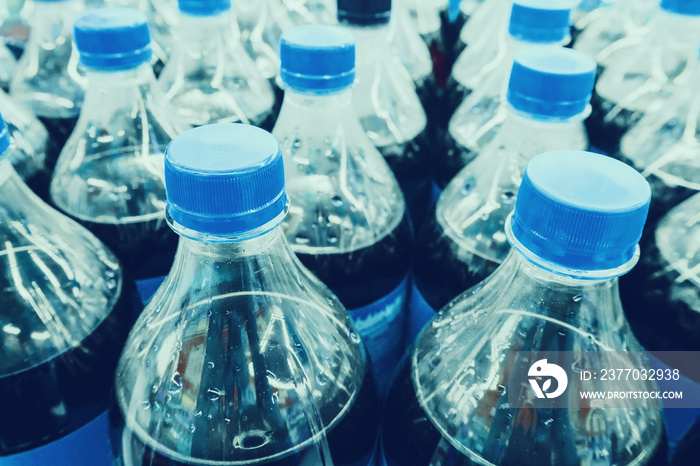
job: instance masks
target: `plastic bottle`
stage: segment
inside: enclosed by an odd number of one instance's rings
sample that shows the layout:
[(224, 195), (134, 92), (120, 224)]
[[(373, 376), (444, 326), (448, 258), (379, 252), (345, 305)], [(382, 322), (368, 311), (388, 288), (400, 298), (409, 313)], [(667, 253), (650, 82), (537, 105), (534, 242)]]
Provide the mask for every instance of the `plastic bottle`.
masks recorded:
[(347, 313), (336, 297), (297, 261), (280, 227), (287, 213), (282, 156), (276, 140), (263, 130), (247, 125), (218, 124), (193, 129), (175, 139), (168, 147), (165, 164), (168, 199), (168, 222), (181, 237), (174, 267), (133, 328), (118, 367), (115, 390), (113, 452), (118, 465), (147, 464), (172, 465), (212, 464), (227, 465), (255, 464), (278, 465), (368, 464), (377, 439), (378, 399), (361, 340), (354, 331)]
[[(653, 12), (657, 9), (660, 0), (584, 0), (574, 14), (572, 22), (575, 49), (590, 56), (596, 60), (599, 66), (599, 73), (603, 71), (607, 63), (602, 57), (609, 58), (610, 46), (620, 40), (628, 36), (642, 35), (646, 32), (644, 28)], [(639, 37), (632, 37), (629, 42), (639, 41)], [(613, 48), (620, 46), (623, 44), (617, 44)]]
[(16, 65), (16, 60), (14, 55), (7, 47), (2, 36), (0, 36), (0, 90), (8, 90), (11, 77), (13, 76)]
[(393, 0), (390, 27), (390, 42), (396, 49), (403, 64), (410, 74), (423, 107), (434, 106), (435, 101), (438, 97), (437, 83), (433, 71), (433, 63), (430, 51), (421, 36), (415, 22), (410, 18), (407, 2), (403, 0)]
[(698, 65), (698, 45), (700, 41), (700, 2), (693, 0), (662, 0), (660, 7), (650, 20), (648, 33), (621, 41), (607, 49), (608, 55), (599, 54), (597, 58), (608, 65), (596, 84), (596, 90), (592, 102), (593, 111), (587, 123), (592, 145), (608, 154), (615, 154), (619, 149), (620, 139), (633, 124), (637, 122), (654, 103), (665, 99), (692, 74), (694, 67)]
[[(480, 41), (468, 47), (457, 59), (445, 95), (445, 104), (441, 113), (441, 126), (448, 128), (445, 145), (439, 156), (436, 177), (439, 186), (443, 188), (464, 164), (459, 158), (460, 153), (459, 144), (470, 149), (469, 141), (479, 137), (480, 132), (485, 131), (492, 125), (507, 91), (509, 75), (515, 52), (525, 47), (537, 45), (558, 48), (569, 41), (570, 4), (566, 2), (550, 2), (539, 0), (515, 0), (512, 4), (512, 13), (508, 24), (495, 36), (493, 41)], [(460, 136), (459, 143), (455, 141), (457, 132)]]
[(29, 22), (31, 28), (27, 44), (17, 66), (14, 77), (10, 85), (10, 92), (15, 100), (25, 106), (37, 116), (47, 129), (50, 135), (47, 153), (47, 163), (52, 169), (61, 150), (76, 124), (84, 94), (84, 80), (78, 73), (78, 56), (72, 45), (72, 22), (82, 9), (82, 3), (78, 0), (38, 0), (33, 2)]
[(140, 304), (133, 302), (133, 283), (124, 276), (116, 258), (88, 231), (51, 208), (32, 193), (13, 168), (11, 163), (17, 156), (4, 121), (0, 118), (0, 266), (0, 413), (4, 421), (0, 425), (0, 462), (3, 466), (39, 465), (73, 466), (78, 464), (105, 465), (110, 464), (106, 408), (117, 361), (128, 331)]
[(653, 194), (648, 224), (653, 225), (673, 207), (694, 194), (700, 191), (700, 96), (697, 91), (700, 87), (700, 63), (698, 63), (685, 83), (674, 88), (674, 94), (667, 99), (652, 106), (636, 124), (632, 126), (622, 139), (618, 158), (634, 167), (644, 175), (651, 184)]
[(81, 62), (87, 70), (89, 83), (82, 111), (74, 132), (61, 153), (51, 184), (51, 199), (58, 208), (88, 228), (118, 256), (127, 270), (139, 281), (164, 276), (171, 267), (178, 239), (165, 223), (165, 189), (163, 177), (163, 153), (170, 140), (186, 128), (174, 115), (158, 86), (150, 64), (151, 55), (150, 38), (146, 16), (137, 10), (126, 8), (92, 9), (75, 22), (75, 38)]
[[(623, 314), (616, 278), (630, 270), (639, 258), (639, 242), (650, 199), (650, 187), (635, 170), (612, 158), (579, 151), (558, 151), (540, 155), (529, 163), (521, 184), (513, 214), (507, 220), (505, 232), (514, 249), (490, 278), (451, 303), (425, 328), (387, 395), (380, 436), (388, 465), (475, 464), (532, 466), (635, 465), (666, 464), (663, 420), (657, 400), (642, 404), (642, 400), (584, 401), (580, 392), (600, 389), (599, 379), (584, 380), (576, 375), (583, 369), (598, 370), (613, 366), (648, 370), (648, 363)], [(622, 391), (656, 392), (656, 381), (628, 380), (616, 386)], [(554, 391), (551, 377), (536, 377), (542, 359), (557, 381)]]
[[(629, 321), (637, 337), (646, 350), (654, 352), (679, 352), (675, 353), (652, 353), (651, 358), (658, 359), (660, 367), (680, 369), (681, 381), (669, 387), (669, 391), (682, 389), (687, 398), (697, 397), (700, 389), (696, 360), (692, 360), (693, 351), (700, 351), (700, 229), (700, 194), (696, 194), (673, 209), (661, 219), (656, 228), (652, 228), (644, 234), (649, 237), (642, 244), (642, 253), (640, 264), (620, 282), (621, 297)], [(667, 409), (664, 413), (670, 442), (677, 442), (700, 413), (698, 409)], [(690, 356), (692, 368), (688, 369), (674, 363), (676, 353), (681, 358)]]
[(413, 223), (419, 223), (425, 214), (429, 203), (432, 149), (432, 145), (427, 128), (427, 118), (407, 70), (402, 64), (394, 48), (389, 45), (391, 0), (338, 0), (338, 22), (355, 36), (357, 49), (357, 80), (353, 93), (353, 106), (366, 133), (385, 158), (401, 186)]
[(414, 284), (411, 296), (409, 334), (408, 341), (413, 341), (418, 332), (437, 311), (462, 292), (486, 279), (504, 260), (511, 248), (503, 232), (506, 219), (513, 209), (516, 194), (526, 164), (535, 156), (545, 151), (571, 149), (583, 150), (589, 146), (583, 121), (590, 111), (589, 103), (595, 79), (595, 62), (588, 57), (572, 50), (535, 47), (516, 52), (507, 97), (508, 105), (503, 108), (502, 122), (489, 134), (483, 135), (476, 151), (470, 154), (474, 159), (458, 173), (439, 197), (434, 213), (421, 227), (417, 236), (413, 270)]
[(458, 39), (455, 45), (454, 50), (455, 56), (459, 56), (464, 51), (467, 46), (477, 45), (481, 41), (487, 42), (494, 41), (508, 23), (510, 15), (512, 0), (484, 0), (478, 7), (474, 8), (469, 19), (459, 33)]
[(12, 98), (0, 90), (0, 109), (9, 132), (9, 137), (15, 148), (12, 154), (12, 163), (19, 175), (30, 188), (44, 200), (48, 200), (48, 194), (50, 178), (50, 173), (46, 163), (46, 157), (48, 133), (39, 120), (35, 117), (24, 107), (15, 102)]
[(298, 258), (338, 296), (349, 312), (372, 357), (379, 389), (385, 389), (403, 351), (403, 332), (406, 312), (407, 286), (412, 249), (412, 231), (402, 193), (389, 167), (368, 138), (353, 111), (351, 87), (355, 77), (355, 45), (353, 36), (342, 28), (330, 26), (301, 26), (283, 33), (281, 44), (281, 79), (286, 89), (282, 110), (272, 134), (280, 141), (284, 157), (291, 207), (290, 214), (284, 224), (285, 235)]
[(434, 68), (434, 73), (438, 87), (444, 88), (450, 71), (449, 66), (446, 45), (442, 30), (441, 12), (447, 8), (448, 0), (393, 0), (398, 2), (409, 11), (409, 16), (412, 20), (413, 28), (418, 30), (421, 36), (428, 47), (430, 52)]
[(196, 126), (219, 122), (244, 122), (270, 129), (273, 125), (275, 117), (273, 109), (275, 98), (271, 85), (259, 72), (241, 44), (231, 14), (231, 0), (178, 0), (180, 20), (175, 32), (178, 41), (172, 56), (159, 77), (160, 85), (179, 116), (189, 124)]

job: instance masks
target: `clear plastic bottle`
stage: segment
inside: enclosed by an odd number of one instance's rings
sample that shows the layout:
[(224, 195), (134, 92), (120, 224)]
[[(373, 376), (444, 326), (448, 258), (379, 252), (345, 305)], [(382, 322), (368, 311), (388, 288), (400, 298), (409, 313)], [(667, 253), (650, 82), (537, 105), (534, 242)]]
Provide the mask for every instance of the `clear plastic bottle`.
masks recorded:
[[(700, 215), (700, 194), (696, 194), (673, 209), (661, 219), (656, 228), (652, 228), (644, 234), (649, 237), (642, 243), (642, 254), (640, 263), (632, 272), (621, 279), (620, 288), (623, 306), (633, 330), (645, 349), (652, 352), (651, 356), (659, 361), (658, 367), (667, 368), (673, 366), (680, 369), (682, 388), (692, 397), (700, 393), (700, 382), (695, 361), (690, 369), (674, 364), (674, 354), (681, 355), (700, 350)], [(664, 414), (670, 443), (676, 443), (700, 413), (699, 409), (667, 409)], [(678, 385), (668, 388), (677, 389)]]
[(438, 96), (437, 84), (433, 71), (433, 62), (428, 47), (421, 37), (420, 33), (416, 26), (415, 22), (411, 20), (406, 0), (393, 0), (390, 27), (390, 42), (395, 47), (402, 62), (408, 71), (416, 88), (417, 93), (424, 108), (433, 105)]
[(649, 223), (654, 224), (673, 207), (694, 194), (700, 191), (700, 93), (700, 60), (692, 72), (692, 76), (681, 86), (675, 87), (673, 95), (649, 108), (644, 115), (622, 138), (618, 158), (634, 167), (644, 175), (651, 184), (653, 192)]
[(269, 129), (273, 126), (275, 117), (274, 112), (275, 97), (271, 84), (261, 76), (252, 60), (241, 44), (237, 28), (231, 16), (231, 0), (178, 0), (180, 20), (176, 29), (177, 43), (172, 56), (158, 78), (162, 89), (180, 117), (189, 124), (196, 126), (220, 122), (243, 122)]
[(427, 117), (408, 73), (395, 50), (389, 43), (391, 6), (391, 0), (338, 0), (338, 22), (355, 36), (357, 51), (357, 80), (353, 93), (353, 106), (366, 133), (390, 166), (402, 189), (413, 223), (420, 222), (427, 210), (430, 198), (430, 189), (432, 145), (427, 127)]
[(501, 264), (509, 252), (510, 246), (503, 232), (507, 217), (512, 211), (517, 190), (527, 163), (538, 154), (553, 150), (585, 150), (589, 145), (583, 121), (590, 111), (589, 104), (594, 83), (596, 65), (592, 59), (573, 50), (536, 47), (522, 50), (516, 53), (501, 124), (490, 134), (483, 135), (477, 151), (470, 153), (474, 159), (461, 170), (448, 185), (437, 201), (435, 211), (418, 232), (413, 268), (414, 285), (411, 296), (409, 332), (408, 341), (412, 341), (420, 330), (438, 310), (465, 290), (483, 281)]
[(700, 41), (700, 2), (693, 0), (663, 0), (650, 21), (647, 33), (620, 41), (606, 50), (607, 55), (599, 54), (597, 58), (608, 65), (598, 80), (592, 103), (593, 110), (587, 124), (592, 144), (601, 151), (612, 155), (618, 151), (621, 138), (633, 124), (637, 122), (655, 102), (662, 102), (690, 77), (698, 63), (698, 45)]
[(141, 280), (164, 276), (171, 267), (178, 239), (168, 227), (165, 220), (165, 189), (163, 175), (163, 156), (165, 148), (172, 138), (188, 127), (177, 120), (158, 86), (150, 64), (152, 55), (148, 25), (145, 15), (137, 10), (126, 8), (92, 9), (75, 22), (75, 39), (81, 62), (86, 68), (89, 82), (82, 111), (75, 129), (62, 151), (52, 179), (50, 194), (54, 205), (85, 226), (106, 244), (120, 259), (125, 267), (136, 279)]
[(441, 126), (449, 129), (444, 136), (443, 147), (437, 158), (436, 180), (440, 188), (444, 187), (466, 162), (464, 148), (471, 150), (478, 149), (473, 145), (483, 132), (487, 132), (504, 116), (499, 111), (504, 101), (514, 54), (523, 48), (533, 46), (559, 48), (569, 41), (570, 4), (563, 2), (554, 3), (540, 0), (514, 0), (509, 22), (491, 41), (482, 41), (470, 46), (460, 55), (453, 68), (450, 82), (445, 93), (445, 104), (441, 113)]
[(287, 211), (282, 155), (276, 139), (257, 127), (239, 124), (219, 124), (196, 128), (175, 139), (168, 147), (165, 165), (168, 200), (168, 221), (181, 238), (173, 269), (140, 317), (130, 335), (117, 370), (112, 443), (114, 456), (118, 465), (155, 464), (166, 466), (202, 464), (233, 465), (251, 464), (290, 465), (368, 464), (376, 443), (378, 416), (378, 397), (362, 343), (340, 301), (298, 261), (285, 238), (281, 226)]
[(481, 42), (489, 42), (494, 41), (504, 28), (508, 24), (511, 10), (512, 0), (485, 0), (473, 9), (471, 16), (459, 33), (458, 39), (453, 51), (458, 56), (464, 51), (467, 46), (475, 46)]
[(397, 1), (408, 11), (414, 29), (418, 31), (429, 49), (434, 68), (435, 77), (438, 87), (444, 87), (450, 72), (445, 41), (442, 30), (441, 12), (447, 8), (447, 0), (392, 0)]
[(10, 92), (15, 100), (25, 106), (39, 118), (49, 132), (49, 145), (47, 149), (47, 163), (52, 169), (62, 148), (76, 124), (84, 94), (84, 80), (78, 73), (78, 57), (72, 43), (72, 26), (75, 18), (83, 8), (82, 2), (78, 0), (34, 0), (29, 19), (31, 29), (27, 43), (10, 86)]
[[(625, 43), (611, 45), (624, 38), (630, 36), (629, 42), (639, 41), (639, 36), (646, 32), (645, 28), (652, 14), (657, 8), (660, 0), (584, 0), (578, 10), (580, 14), (578, 17), (574, 16), (572, 23), (574, 34), (574, 49), (586, 54), (597, 60), (599, 68), (599, 73), (603, 71), (609, 59), (610, 52)], [(588, 11), (582, 12), (583, 7)]]
[(14, 73), (16, 65), (16, 59), (13, 53), (8, 49), (2, 36), (0, 36), (0, 90), (8, 90), (10, 81)]
[(133, 301), (134, 285), (123, 275), (116, 257), (88, 231), (42, 202), (23, 182), (11, 165), (18, 155), (3, 121), (0, 117), (0, 417), (0, 464), (9, 466), (22, 465), (39, 465), (74, 466), (80, 464), (109, 465), (107, 405), (118, 357), (132, 322), (140, 307)]
[(300, 26), (283, 33), (281, 44), (281, 79), (286, 89), (282, 110), (272, 134), (280, 141), (284, 157), (291, 209), (283, 227), (291, 247), (304, 264), (335, 293), (348, 310), (372, 357), (379, 389), (386, 387), (403, 351), (403, 332), (406, 310), (408, 276), (412, 251), (412, 232), (402, 193), (389, 167), (367, 136), (353, 111), (351, 86), (355, 77), (355, 49), (353, 36), (342, 28), (330, 26)]
[[(507, 466), (666, 465), (663, 421), (657, 399), (649, 403), (627, 399), (610, 402), (582, 401), (581, 391), (600, 390), (601, 380), (576, 378), (576, 370), (616, 367), (648, 369), (648, 363), (623, 314), (616, 278), (630, 270), (639, 258), (639, 242), (650, 199), (650, 187), (636, 171), (611, 157), (578, 151), (558, 151), (539, 155), (528, 164), (513, 212), (506, 224), (505, 234), (513, 247), (505, 261), (489, 279), (461, 295), (432, 320), (423, 332), (392, 385), (385, 402), (381, 435), (384, 452), (389, 465), (492, 465)], [(531, 379), (541, 357), (567, 377), (569, 387), (557, 373), (556, 391), (551, 388), (552, 378)], [(655, 380), (627, 380), (617, 385), (620, 391), (656, 392)], [(537, 384), (544, 395), (532, 389)]]
[(48, 137), (48, 133), (40, 121), (25, 108), (14, 101), (11, 97), (0, 90), (0, 109), (5, 122), (8, 128), (10, 138), (16, 149), (13, 153), (12, 162), (19, 175), (32, 190), (44, 200), (48, 200), (48, 196), (50, 177), (50, 172), (46, 164), (46, 156)]
[[(294, 21), (289, 15), (286, 9), (280, 4), (280, 0), (234, 0), (234, 6), (241, 35), (241, 40), (247, 52), (251, 56), (263, 77), (274, 83), (279, 71), (279, 41), (282, 33), (295, 25)], [(281, 99), (281, 93), (279, 88), (275, 87), (279, 99)]]

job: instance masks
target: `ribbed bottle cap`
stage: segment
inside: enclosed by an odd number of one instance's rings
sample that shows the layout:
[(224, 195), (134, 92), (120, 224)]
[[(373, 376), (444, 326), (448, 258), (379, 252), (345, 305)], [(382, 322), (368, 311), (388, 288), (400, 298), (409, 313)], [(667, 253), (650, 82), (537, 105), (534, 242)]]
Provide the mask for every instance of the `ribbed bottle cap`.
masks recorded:
[(572, 6), (564, 2), (553, 3), (547, 0), (514, 0), (509, 25), (509, 34), (520, 41), (543, 43), (563, 43), (570, 35), (570, 22)]
[(285, 185), (283, 161), (279, 144), (271, 134), (257, 127), (241, 124), (216, 124), (195, 128), (176, 137), (168, 146), (165, 153), (165, 178), (168, 214), (178, 224), (190, 230), (205, 234), (242, 236), (261, 228), (285, 211), (287, 200)]
[(197, 16), (214, 16), (231, 10), (231, 0), (178, 0), (178, 7), (180, 12), (190, 15)]
[(343, 89), (349, 87), (355, 80), (355, 41), (352, 34), (338, 27), (322, 25), (308, 25), (295, 27), (283, 33), (280, 42), (280, 56), (281, 60), (280, 75), (283, 82), (293, 89), (315, 91), (330, 91)]
[(548, 262), (565, 268), (589, 271), (600, 271), (618, 268), (629, 262), (634, 256), (647, 216), (651, 194), (649, 185), (642, 175), (624, 163), (607, 156), (580, 151), (554, 151), (537, 156), (527, 166), (517, 196), (514, 212), (511, 218), (511, 234), (525, 249)]
[(10, 138), (9, 131), (2, 115), (0, 113), (0, 156), (4, 153), (10, 145)]
[(337, 5), (337, 16), (340, 23), (365, 26), (388, 24), (390, 20), (391, 12), (391, 0), (338, 0)]
[(700, 0), (662, 0), (660, 6), (661, 8), (665, 10), (673, 13), (691, 16), (700, 16)]
[(587, 107), (590, 101), (596, 74), (596, 62), (587, 56), (572, 49), (534, 46), (518, 51), (515, 56), (510, 78), (507, 97), (508, 102), (515, 110), (529, 114), (543, 117), (568, 118), (582, 113)]
[(152, 54), (150, 33), (146, 16), (138, 10), (127, 8), (105, 8), (92, 10), (82, 15), (74, 23), (74, 40), (80, 56), (80, 62), (88, 67), (98, 69), (118, 69), (131, 68), (147, 62), (151, 59)]

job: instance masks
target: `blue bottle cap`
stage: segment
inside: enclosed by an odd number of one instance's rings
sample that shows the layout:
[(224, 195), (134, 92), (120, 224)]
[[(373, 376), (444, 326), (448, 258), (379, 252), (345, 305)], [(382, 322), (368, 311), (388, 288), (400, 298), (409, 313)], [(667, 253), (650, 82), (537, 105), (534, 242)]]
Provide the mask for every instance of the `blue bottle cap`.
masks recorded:
[(74, 23), (74, 40), (79, 53), (81, 63), (90, 68), (107, 70), (132, 68), (150, 61), (152, 54), (150, 33), (146, 16), (138, 10), (127, 8), (105, 8), (92, 10), (82, 15)]
[(546, 118), (569, 118), (582, 113), (587, 107), (590, 101), (596, 75), (596, 62), (589, 57), (572, 49), (534, 46), (518, 51), (515, 56), (508, 87), (507, 99), (510, 105), (519, 112)]
[(663, 9), (669, 12), (685, 15), (692, 16), (700, 16), (700, 1), (696, 0), (662, 0), (660, 6)]
[(650, 186), (642, 175), (626, 164), (607, 156), (581, 151), (554, 151), (537, 156), (528, 164), (519, 189), (510, 225), (512, 235), (525, 249), (548, 262), (569, 269), (589, 271), (603, 271), (617, 268), (626, 264), (633, 258), (645, 224), (651, 196)]
[(0, 156), (4, 153), (10, 145), (10, 137), (8, 129), (4, 119), (0, 113)]
[(391, 0), (338, 0), (337, 5), (337, 15), (339, 23), (364, 26), (380, 25), (389, 24), (391, 13)]
[(514, 0), (509, 25), (509, 34), (515, 38), (522, 41), (540, 43), (563, 43), (570, 35), (571, 4), (567, 6), (565, 2), (557, 4), (544, 0)]
[(215, 16), (228, 11), (231, 10), (231, 0), (178, 0), (178, 7), (180, 12), (194, 16)]
[(280, 42), (280, 56), (281, 60), (280, 75), (283, 82), (293, 89), (304, 91), (334, 91), (344, 89), (352, 85), (355, 79), (355, 41), (352, 34), (338, 27), (322, 25), (307, 25), (295, 27), (283, 33)]
[(168, 146), (165, 153), (165, 178), (168, 214), (178, 224), (185, 228), (199, 233), (223, 236), (243, 236), (260, 228), (273, 220), (285, 211), (287, 200), (285, 185), (283, 161), (279, 144), (271, 134), (257, 127), (241, 124), (213, 124), (192, 129), (176, 137)]

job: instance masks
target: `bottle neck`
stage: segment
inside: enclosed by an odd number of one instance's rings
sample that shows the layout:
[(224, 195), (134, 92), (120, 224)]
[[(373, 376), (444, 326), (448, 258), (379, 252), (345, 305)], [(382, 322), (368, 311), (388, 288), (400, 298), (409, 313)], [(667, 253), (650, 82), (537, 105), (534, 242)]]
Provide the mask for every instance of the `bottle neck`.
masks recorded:
[(389, 53), (390, 49), (389, 45), (390, 29), (389, 24), (376, 26), (363, 26), (347, 25), (348, 29), (353, 33), (356, 41), (356, 56), (357, 70), (358, 76), (362, 71), (363, 66), (374, 62)]
[(208, 16), (195, 16), (184, 14), (180, 14), (179, 22), (176, 29), (177, 37), (177, 51), (184, 52), (190, 55), (198, 56), (201, 55), (208, 55), (217, 51), (221, 46), (240, 41), (240, 32), (230, 10), (216, 15)]
[(348, 88), (332, 92), (306, 92), (286, 87), (282, 106), (278, 120), (283, 123), (294, 121), (297, 125), (304, 121), (313, 120), (317, 122), (322, 122), (326, 125), (339, 121), (352, 119), (357, 120), (352, 112), (352, 89)]
[(127, 88), (136, 86), (149, 85), (155, 83), (155, 76), (149, 63), (147, 62), (132, 68), (108, 70), (110, 69), (102, 69), (86, 68), (86, 72), (89, 84), (87, 91), (96, 90)]
[(48, 2), (33, 2), (30, 19), (31, 31), (29, 37), (27, 47), (38, 46), (46, 50), (50, 50), (57, 46), (65, 44), (71, 45), (73, 21), (83, 9), (81, 2), (74, 0), (64, 0), (66, 1)]

